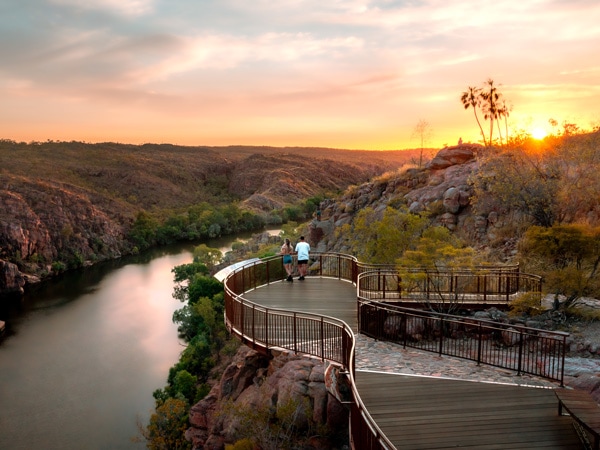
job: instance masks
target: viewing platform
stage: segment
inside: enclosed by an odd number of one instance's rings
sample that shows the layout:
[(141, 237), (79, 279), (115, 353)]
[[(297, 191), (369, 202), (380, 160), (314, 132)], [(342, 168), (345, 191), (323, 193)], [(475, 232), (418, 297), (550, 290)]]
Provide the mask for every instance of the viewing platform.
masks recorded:
[[(402, 327), (389, 327), (390, 317), (401, 317), (399, 324), (422, 323), (432, 334), (422, 334), (424, 342), (402, 338), (396, 341), (399, 350), (409, 347), (455, 358), (457, 362), (486, 364), (528, 374), (541, 368), (541, 372), (533, 375), (547, 377), (557, 387), (562, 384), (562, 370), (564, 366), (564, 335), (537, 336), (537, 330), (517, 330), (521, 343), (513, 336), (511, 347), (527, 346), (526, 352), (495, 355), (491, 361), (484, 360), (488, 355), (481, 338), (475, 339), (464, 330), (454, 334), (442, 330), (458, 330), (465, 325), (452, 322), (448, 316), (432, 314), (421, 317), (403, 308), (388, 310), (389, 305), (381, 304), (375, 313), (377, 302), (360, 297), (360, 270), (350, 262), (347, 255), (315, 255), (315, 261), (321, 259), (318, 271), (302, 281), (285, 282), (280, 258), (250, 263), (231, 273), (226, 280), (226, 320), (229, 330), (247, 345), (267, 354), (272, 349), (284, 349), (322, 359), (339, 366), (341, 372), (347, 372), (352, 388), (352, 401), (350, 407), (352, 445), (354, 449), (434, 449), (457, 448), (490, 449), (581, 449), (582, 445), (569, 417), (557, 415), (557, 401), (552, 389), (536, 387), (470, 381), (355, 370), (356, 360), (362, 356), (355, 353), (355, 333), (360, 333), (391, 341), (398, 337)], [(469, 357), (460, 355), (455, 344), (479, 341), (480, 347), (468, 347)], [(524, 353), (530, 354), (532, 348), (540, 351), (541, 359), (523, 365)], [(492, 335), (502, 335), (502, 329), (486, 332), (485, 342), (491, 341)], [(472, 328), (481, 329), (482, 324), (470, 322)], [(386, 335), (377, 337), (380, 328)], [(447, 347), (447, 341), (456, 341)], [(539, 342), (529, 347), (534, 340)]]

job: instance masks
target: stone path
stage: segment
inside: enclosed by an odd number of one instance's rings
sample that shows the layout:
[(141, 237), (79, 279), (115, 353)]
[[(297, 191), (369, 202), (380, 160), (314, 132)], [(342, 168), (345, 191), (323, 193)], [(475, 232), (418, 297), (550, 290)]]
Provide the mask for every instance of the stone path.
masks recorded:
[(518, 375), (512, 371), (483, 365), (479, 366), (474, 362), (458, 358), (443, 356), (410, 348), (404, 349), (401, 345), (375, 340), (359, 334), (356, 337), (356, 360), (355, 364), (356, 370), (363, 370), (454, 379), (472, 381), (489, 382), (527, 386), (548, 387), (559, 387), (558, 383), (529, 375)]

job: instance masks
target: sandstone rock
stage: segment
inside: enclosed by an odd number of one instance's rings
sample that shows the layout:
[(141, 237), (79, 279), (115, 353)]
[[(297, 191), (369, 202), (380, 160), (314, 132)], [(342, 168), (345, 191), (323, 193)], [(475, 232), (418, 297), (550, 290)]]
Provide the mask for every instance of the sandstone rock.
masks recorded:
[(15, 293), (22, 294), (25, 283), (25, 278), (18, 269), (18, 267), (14, 264), (0, 259), (0, 293)]
[(584, 373), (577, 376), (565, 376), (565, 384), (570, 387), (584, 391), (590, 393), (593, 398), (600, 404), (600, 374)]
[(460, 207), (460, 192), (456, 187), (451, 187), (444, 192), (443, 197), (443, 204), (446, 211), (450, 213), (455, 214), (459, 211)]
[(426, 166), (428, 168), (433, 170), (444, 169), (452, 165), (463, 164), (474, 159), (476, 150), (480, 146), (468, 145), (462, 145), (460, 146), (449, 147), (441, 150)]
[[(126, 220), (115, 212), (120, 209), (108, 200), (103, 200), (103, 210), (94, 203), (96, 194), (71, 185), (9, 178), (11, 183), (5, 185), (6, 189), (0, 189), (0, 247), (5, 255), (19, 258), (28, 272), (33, 272), (47, 270), (51, 263), (58, 260), (67, 266), (84, 265), (121, 256), (127, 245), (125, 241), (126, 229)], [(114, 211), (114, 216), (109, 216), (108, 211)], [(29, 277), (29, 281), (34, 281), (35, 277)]]
[[(190, 428), (186, 433), (186, 438), (191, 441), (195, 449), (208, 448), (222, 450), (226, 443), (233, 443), (237, 437), (235, 433), (243, 427), (242, 416), (250, 411), (269, 411), (273, 416), (278, 409), (289, 404), (296, 404), (298, 408), (294, 420), (296, 427), (301, 430), (308, 430), (311, 423), (321, 426), (335, 427), (347, 439), (348, 410), (326, 390), (325, 383), (324, 365), (319, 360), (297, 356), (284, 352), (270, 360), (245, 347), (241, 347), (230, 365), (226, 368), (220, 381), (207, 397), (192, 407), (190, 413)], [(233, 402), (228, 412), (217, 414), (224, 402)]]
[(454, 230), (458, 221), (457, 217), (453, 214), (448, 212), (441, 215), (439, 220), (441, 224), (451, 230)]
[(410, 205), (409, 208), (409, 212), (414, 213), (412, 214), (417, 214), (425, 210), (425, 208), (423, 204), (421, 202), (417, 201), (413, 201)]

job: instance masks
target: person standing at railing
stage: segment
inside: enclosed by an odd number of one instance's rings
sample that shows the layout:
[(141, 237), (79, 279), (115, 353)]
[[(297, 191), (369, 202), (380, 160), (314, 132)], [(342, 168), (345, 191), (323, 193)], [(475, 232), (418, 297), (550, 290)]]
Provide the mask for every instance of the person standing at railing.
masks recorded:
[(287, 237), (279, 252), (283, 255), (283, 264), (287, 274), (288, 275), (286, 280), (289, 282), (293, 282), (293, 275), (292, 277), (293, 269), (292, 264), (293, 260), (292, 258), (293, 248), (289, 239)]
[(295, 251), (297, 255), (297, 259), (298, 269), (300, 275), (298, 279), (303, 281), (307, 272), (307, 268), (309, 259), (310, 246), (305, 240), (304, 236), (300, 236), (300, 240), (295, 247)]

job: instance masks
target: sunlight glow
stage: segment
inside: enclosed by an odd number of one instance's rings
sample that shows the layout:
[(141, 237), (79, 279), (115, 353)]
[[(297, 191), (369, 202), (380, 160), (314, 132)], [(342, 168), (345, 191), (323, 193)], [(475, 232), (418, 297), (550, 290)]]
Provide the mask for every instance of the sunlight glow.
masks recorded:
[(538, 140), (540, 140), (544, 139), (547, 135), (547, 131), (541, 128), (536, 128), (531, 131), (531, 133), (532, 137)]

